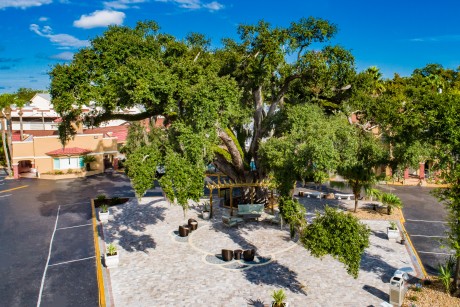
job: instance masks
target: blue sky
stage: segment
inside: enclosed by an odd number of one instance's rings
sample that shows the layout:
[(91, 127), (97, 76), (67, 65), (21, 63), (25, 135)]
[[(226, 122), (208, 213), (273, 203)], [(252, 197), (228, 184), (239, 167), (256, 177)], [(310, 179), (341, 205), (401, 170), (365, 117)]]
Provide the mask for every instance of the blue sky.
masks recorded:
[(444, 0), (432, 1), (422, 0), (350, 1), (336, 0), (310, 1), (210, 0), (0, 0), (0, 92), (13, 92), (20, 87), (46, 90), (49, 86), (48, 71), (57, 63), (66, 63), (78, 49), (89, 44), (89, 40), (102, 33), (110, 23), (134, 26), (138, 20), (156, 20), (164, 31), (182, 39), (188, 32), (201, 32), (211, 38), (214, 45), (218, 46), (222, 37), (236, 37), (237, 24), (252, 24), (262, 19), (278, 26), (288, 26), (291, 21), (296, 21), (302, 17), (312, 16), (326, 19), (338, 25), (339, 32), (332, 42), (352, 51), (359, 71), (371, 66), (378, 66), (386, 77), (392, 77), (394, 72), (406, 76), (416, 68), (422, 67), (429, 63), (438, 63), (447, 68), (456, 68), (460, 66), (460, 24), (458, 20), (460, 0)]

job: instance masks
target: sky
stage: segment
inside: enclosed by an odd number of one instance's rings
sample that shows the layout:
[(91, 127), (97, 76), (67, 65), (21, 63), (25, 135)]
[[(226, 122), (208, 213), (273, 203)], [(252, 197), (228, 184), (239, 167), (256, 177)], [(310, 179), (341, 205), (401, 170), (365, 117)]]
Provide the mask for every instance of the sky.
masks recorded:
[(239, 24), (254, 24), (263, 19), (274, 26), (288, 27), (291, 22), (310, 16), (325, 19), (337, 25), (339, 32), (329, 44), (339, 45), (351, 51), (355, 58), (356, 66), (359, 72), (371, 66), (378, 66), (386, 79), (397, 73), (408, 77), (415, 68), (421, 68), (430, 63), (437, 63), (446, 68), (457, 69), (460, 65), (460, 23), (457, 18), (460, 11), (460, 0), (388, 0), (384, 1), (360, 0), (294, 0), (275, 1), (265, 0), (101, 0), (0, 0), (0, 93), (14, 92), (21, 87), (43, 90), (49, 89), (50, 82), (48, 73), (56, 63), (69, 63), (74, 53), (90, 44), (90, 40), (103, 34), (109, 25), (123, 25), (133, 27), (137, 21), (154, 20), (160, 25), (162, 31), (183, 39), (190, 32), (203, 33), (212, 40), (213, 46), (220, 46), (221, 39), (227, 37), (237, 39), (237, 28)]

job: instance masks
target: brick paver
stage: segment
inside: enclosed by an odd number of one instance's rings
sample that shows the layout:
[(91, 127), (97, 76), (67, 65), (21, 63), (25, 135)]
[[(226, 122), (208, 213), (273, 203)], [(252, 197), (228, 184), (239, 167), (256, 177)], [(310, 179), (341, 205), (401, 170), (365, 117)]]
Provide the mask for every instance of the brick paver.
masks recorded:
[[(388, 300), (388, 287), (390, 278), (395, 270), (402, 267), (413, 267), (405, 246), (386, 240), (387, 221), (364, 221), (372, 230), (370, 249), (365, 250), (358, 279), (351, 278), (341, 263), (328, 256), (321, 259), (311, 256), (305, 248), (289, 238), (289, 230), (264, 222), (247, 222), (236, 228), (228, 228), (220, 222), (220, 207), (213, 221), (204, 221), (199, 216), (197, 206), (192, 206), (184, 219), (181, 207), (172, 205), (160, 198), (144, 199), (139, 203), (134, 199), (123, 205), (112, 208), (113, 216), (104, 226), (105, 242), (115, 242), (121, 251), (119, 268), (110, 269), (110, 275), (114, 304), (118, 306), (255, 306), (270, 305), (272, 290), (284, 288), (291, 306), (377, 306), (384, 300)], [(264, 264), (239, 266), (235, 261), (226, 265), (210, 263), (209, 259), (220, 253), (221, 249), (252, 248), (257, 248), (257, 255), (270, 260)], [(179, 225), (186, 223), (188, 218), (198, 219), (199, 227), (187, 240), (180, 240), (175, 233)]]

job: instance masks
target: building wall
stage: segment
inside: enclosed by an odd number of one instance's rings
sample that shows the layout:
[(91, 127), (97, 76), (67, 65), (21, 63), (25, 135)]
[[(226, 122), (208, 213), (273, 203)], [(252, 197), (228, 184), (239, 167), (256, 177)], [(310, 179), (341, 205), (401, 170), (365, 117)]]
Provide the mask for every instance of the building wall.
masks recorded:
[[(46, 154), (48, 152), (62, 148), (59, 138), (56, 136), (46, 136), (44, 137), (34, 137), (32, 141), (24, 142), (13, 142), (13, 164), (16, 165), (21, 161), (28, 160), (32, 161), (33, 167), (37, 169), (38, 172), (43, 173), (54, 171), (54, 164), (53, 157)], [(104, 165), (103, 160), (105, 155), (109, 155), (109, 158), (117, 157), (118, 153), (117, 148), (117, 139), (112, 137), (104, 138), (102, 134), (86, 134), (84, 135), (78, 135), (66, 145), (67, 148), (76, 147), (87, 149), (92, 152), (87, 155), (92, 155), (96, 157), (96, 162), (91, 163), (91, 168), (97, 170), (104, 170)], [(70, 157), (78, 157), (78, 155)]]

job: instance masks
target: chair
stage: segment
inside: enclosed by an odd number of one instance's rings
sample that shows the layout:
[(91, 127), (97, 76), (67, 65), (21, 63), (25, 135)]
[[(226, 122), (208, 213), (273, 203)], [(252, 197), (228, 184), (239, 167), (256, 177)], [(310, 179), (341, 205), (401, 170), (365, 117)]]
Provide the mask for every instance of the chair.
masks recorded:
[(235, 226), (244, 221), (243, 220), (243, 219), (235, 217), (231, 217), (223, 214), (222, 219), (223, 224), (230, 227)]
[(190, 231), (189, 227), (187, 226), (179, 226), (179, 236), (182, 237), (187, 237)]
[(195, 219), (189, 219), (188, 221), (188, 225), (191, 231), (193, 231), (197, 229), (198, 223)]
[(224, 261), (231, 261), (233, 258), (233, 250), (223, 249), (222, 250), (222, 257)]
[(243, 252), (243, 250), (239, 249), (235, 250), (234, 251), (234, 259), (236, 260), (240, 260), (241, 258), (241, 256)]
[(253, 261), (255, 256), (255, 250), (253, 249), (248, 249), (243, 252), (243, 259), (246, 261)]

